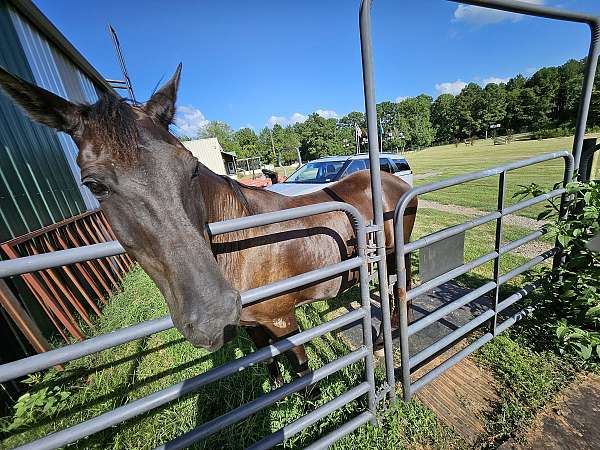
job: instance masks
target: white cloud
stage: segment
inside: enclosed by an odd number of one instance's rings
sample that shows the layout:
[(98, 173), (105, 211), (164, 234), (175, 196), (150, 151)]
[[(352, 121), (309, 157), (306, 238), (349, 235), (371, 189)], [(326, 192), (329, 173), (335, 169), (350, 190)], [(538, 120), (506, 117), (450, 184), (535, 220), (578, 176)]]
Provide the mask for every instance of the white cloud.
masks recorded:
[(398, 96), (397, 98), (396, 96), (395, 102), (398, 103), (399, 103), (411, 97), (407, 96)]
[(335, 111), (331, 110), (327, 110), (319, 109), (315, 111), (318, 115), (326, 119), (334, 118), (338, 118), (338, 114)]
[(297, 112), (296, 112), (291, 116), (290, 120), (290, 124), (301, 123), (307, 120), (308, 116), (302, 114)]
[(526, 68), (524, 73), (525, 73), (526, 76), (529, 77), (536, 73), (540, 68), (538, 67), (528, 67), (530, 68)]
[(271, 128), (273, 128), (274, 125), (278, 124), (282, 126), (283, 126), (287, 125), (288, 121), (287, 117), (281, 116), (270, 116), (268, 120), (267, 121), (267, 126)]
[(200, 110), (192, 106), (188, 106), (184, 105), (177, 108), (174, 120), (174, 125), (176, 126), (178, 135), (183, 136), (195, 137), (201, 128), (207, 125), (209, 122)]
[[(504, 21), (509, 21), (516, 22), (522, 19), (523, 15), (493, 9), (480, 7), (476, 6), (459, 4), (454, 12), (454, 20), (477, 25), (485, 25), (498, 23)], [(520, 0), (525, 2), (540, 5), (544, 4), (546, 0)]]
[(454, 95), (458, 95), (461, 91), (461, 90), (468, 84), (460, 80), (457, 80), (453, 82), (447, 82), (436, 84), (435, 87), (439, 94), (444, 94), (448, 93)]
[(483, 78), (481, 85), (484, 87), (491, 83), (494, 84), (508, 83), (510, 79), (510, 77), (503, 78), (497, 77), (489, 77), (484, 79)]
[(290, 117), (280, 116), (270, 116), (266, 123), (269, 128), (273, 128), (274, 125), (278, 124), (283, 127), (297, 123), (304, 122), (307, 118), (307, 116), (297, 112), (294, 112)]

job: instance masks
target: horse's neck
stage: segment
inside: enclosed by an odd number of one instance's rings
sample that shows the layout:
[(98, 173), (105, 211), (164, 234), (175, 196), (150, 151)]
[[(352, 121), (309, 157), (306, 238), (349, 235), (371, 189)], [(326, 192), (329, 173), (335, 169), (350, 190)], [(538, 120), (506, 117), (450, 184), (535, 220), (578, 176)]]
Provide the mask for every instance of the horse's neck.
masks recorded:
[(238, 193), (234, 191), (231, 183), (222, 177), (209, 170), (208, 168), (202, 167), (198, 179), (203, 196), (207, 215), (207, 222), (211, 223), (250, 215), (250, 212)]

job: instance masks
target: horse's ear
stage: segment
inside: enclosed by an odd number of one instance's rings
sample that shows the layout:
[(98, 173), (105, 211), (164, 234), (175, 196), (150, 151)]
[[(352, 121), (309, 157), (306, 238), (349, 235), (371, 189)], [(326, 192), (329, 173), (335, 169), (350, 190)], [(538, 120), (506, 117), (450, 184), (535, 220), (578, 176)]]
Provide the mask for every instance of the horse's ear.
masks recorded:
[(0, 66), (0, 85), (4, 90), (17, 104), (21, 106), (32, 119), (55, 129), (69, 133), (73, 132), (77, 128), (81, 121), (80, 106), (72, 103), (46, 90), (32, 84), (18, 77), (11, 74)]
[(175, 106), (182, 64), (180, 63), (171, 79), (157, 91), (153, 95), (144, 106), (144, 111), (167, 129), (173, 119), (175, 112)]

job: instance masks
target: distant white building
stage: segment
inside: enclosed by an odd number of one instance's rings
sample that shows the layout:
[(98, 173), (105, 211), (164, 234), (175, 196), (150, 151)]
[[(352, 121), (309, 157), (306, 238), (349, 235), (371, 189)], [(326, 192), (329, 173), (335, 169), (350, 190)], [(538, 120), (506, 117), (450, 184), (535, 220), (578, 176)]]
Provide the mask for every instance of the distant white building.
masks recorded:
[(237, 177), (236, 154), (224, 151), (216, 138), (207, 138), (205, 139), (199, 139), (188, 141), (182, 141), (183, 145), (204, 165), (214, 172), (220, 175), (227, 175), (233, 178)]

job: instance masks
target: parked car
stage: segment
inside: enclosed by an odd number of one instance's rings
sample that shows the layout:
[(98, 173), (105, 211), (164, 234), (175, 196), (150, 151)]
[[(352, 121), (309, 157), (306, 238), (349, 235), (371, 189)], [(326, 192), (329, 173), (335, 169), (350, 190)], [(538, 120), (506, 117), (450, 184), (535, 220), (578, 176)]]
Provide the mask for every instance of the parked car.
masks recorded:
[[(293, 196), (305, 194), (319, 190), (357, 171), (370, 169), (370, 163), (368, 153), (351, 156), (338, 156), (321, 158), (307, 163), (298, 169), (283, 182), (269, 186), (265, 189), (289, 196)], [(407, 161), (403, 156), (397, 154), (381, 153), (380, 158), (381, 170), (393, 174), (411, 185), (413, 181), (412, 171)]]

